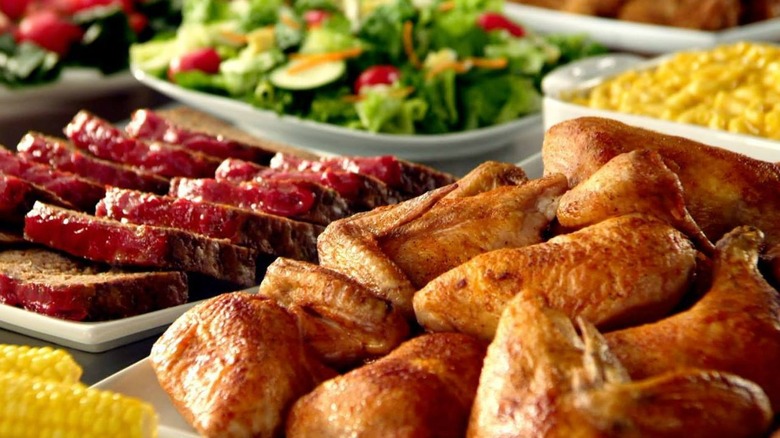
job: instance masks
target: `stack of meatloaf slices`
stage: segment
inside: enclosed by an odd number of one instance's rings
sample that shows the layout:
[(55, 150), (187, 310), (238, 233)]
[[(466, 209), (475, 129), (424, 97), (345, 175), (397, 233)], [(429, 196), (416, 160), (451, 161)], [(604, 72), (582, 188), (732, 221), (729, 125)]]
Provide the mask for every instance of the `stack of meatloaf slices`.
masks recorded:
[[(316, 238), (329, 223), (352, 214), (407, 199), (454, 181), (452, 176), (389, 156), (323, 158), (254, 138), (221, 121), (184, 107), (165, 111), (137, 110), (124, 130), (86, 111), (80, 111), (64, 129), (66, 139), (30, 132), (19, 141), (16, 153), (0, 148), (0, 222), (6, 231), (0, 240), (6, 249), (0, 252), (0, 303), (22, 307), (36, 312), (67, 319), (90, 321), (120, 318), (184, 303), (198, 285), (208, 284), (211, 293), (255, 285), (268, 262), (278, 256), (316, 262)], [(10, 243), (25, 243), (24, 248), (12, 247)]]

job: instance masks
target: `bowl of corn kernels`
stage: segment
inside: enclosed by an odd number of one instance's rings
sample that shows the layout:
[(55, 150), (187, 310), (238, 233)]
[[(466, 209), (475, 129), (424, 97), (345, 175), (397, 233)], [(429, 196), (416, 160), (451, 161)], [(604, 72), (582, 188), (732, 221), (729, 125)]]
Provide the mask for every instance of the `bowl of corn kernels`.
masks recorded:
[(553, 71), (545, 78), (542, 87), (545, 95), (543, 105), (544, 125), (548, 127), (567, 119), (585, 116), (606, 117), (673, 135), (679, 135), (769, 161), (780, 161), (780, 46), (766, 43), (738, 42), (705, 49), (677, 52), (651, 59), (623, 54), (609, 54), (576, 62)]

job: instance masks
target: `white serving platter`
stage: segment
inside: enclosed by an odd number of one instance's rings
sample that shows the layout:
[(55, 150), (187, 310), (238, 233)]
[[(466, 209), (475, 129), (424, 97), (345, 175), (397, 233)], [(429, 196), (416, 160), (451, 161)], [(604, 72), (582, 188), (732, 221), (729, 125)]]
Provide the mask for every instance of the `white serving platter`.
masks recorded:
[(16, 307), (0, 304), (0, 328), (37, 338), (70, 348), (93, 353), (106, 351), (163, 332), (168, 325), (187, 310), (201, 301), (195, 301), (189, 303), (140, 315), (104, 322), (81, 322), (65, 320), (36, 313)]
[(175, 409), (168, 396), (160, 386), (157, 380), (148, 358), (145, 358), (107, 378), (97, 383), (92, 387), (112, 391), (137, 398), (150, 403), (158, 414), (159, 424), (159, 438), (196, 438), (200, 436)]
[(664, 120), (656, 118), (593, 108), (568, 102), (565, 97), (586, 92), (597, 84), (615, 75), (630, 69), (640, 69), (650, 68), (663, 60), (664, 56), (648, 60), (637, 56), (622, 54), (608, 54), (571, 63), (556, 69), (546, 76), (542, 84), (544, 94), (543, 103), (543, 113), (545, 130), (552, 126), (565, 120), (587, 116), (611, 118), (629, 124), (668, 134), (689, 138), (702, 143), (723, 148), (765, 161), (777, 162), (780, 158), (780, 142), (760, 137), (734, 133), (702, 126)]
[(391, 155), (415, 161), (449, 160), (482, 154), (508, 146), (526, 131), (538, 128), (542, 122), (541, 114), (530, 115), (504, 124), (468, 131), (436, 135), (406, 135), (376, 134), (298, 118), (256, 108), (247, 103), (225, 97), (187, 89), (147, 74), (135, 67), (131, 72), (140, 82), (161, 93), (182, 103), (224, 119), (255, 135), (321, 153), (368, 156)]
[(732, 28), (720, 31), (703, 31), (640, 23), (569, 13), (550, 9), (507, 2), (505, 6), (505, 14), (514, 20), (523, 24), (529, 28), (542, 33), (582, 33), (612, 49), (647, 54), (660, 54), (685, 49), (707, 47), (723, 43), (745, 40), (760, 41), (780, 41), (780, 18), (773, 19)]

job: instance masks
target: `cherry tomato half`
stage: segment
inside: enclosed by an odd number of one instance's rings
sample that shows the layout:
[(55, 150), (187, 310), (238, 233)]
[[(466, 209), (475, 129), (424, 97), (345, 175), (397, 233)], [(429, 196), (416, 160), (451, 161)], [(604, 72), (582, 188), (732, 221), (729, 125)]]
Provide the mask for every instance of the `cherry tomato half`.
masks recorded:
[(14, 20), (20, 19), (24, 15), (28, 8), (32, 0), (0, 0), (0, 12), (6, 15), (9, 19)]
[(520, 37), (525, 34), (525, 30), (520, 26), (501, 14), (492, 12), (486, 12), (477, 17), (477, 25), (486, 31), (505, 30), (515, 37)]
[(126, 13), (130, 13), (134, 9), (134, 4), (133, 0), (70, 0), (69, 11), (73, 13), (90, 9), (95, 7), (102, 6), (119, 5)]
[(397, 82), (400, 78), (400, 73), (399, 69), (391, 65), (375, 65), (363, 71), (356, 80), (354, 86), (354, 90), (356, 94), (359, 94), (361, 89), (365, 86), (370, 86), (384, 84), (388, 85)]
[(80, 40), (83, 36), (83, 32), (81, 28), (65, 18), (50, 10), (42, 10), (24, 17), (19, 25), (16, 36), (18, 41), (29, 41), (34, 43), (61, 56), (65, 55), (68, 51), (72, 44)]
[(308, 10), (303, 14), (303, 18), (308, 28), (311, 28), (319, 26), (331, 16), (331, 13), (327, 11), (316, 9), (311, 9), (313, 10)]
[(168, 78), (174, 82), (175, 74), (187, 71), (198, 70), (208, 74), (213, 74), (218, 73), (221, 59), (215, 48), (207, 47), (194, 50), (178, 57), (173, 59), (170, 64), (168, 71)]

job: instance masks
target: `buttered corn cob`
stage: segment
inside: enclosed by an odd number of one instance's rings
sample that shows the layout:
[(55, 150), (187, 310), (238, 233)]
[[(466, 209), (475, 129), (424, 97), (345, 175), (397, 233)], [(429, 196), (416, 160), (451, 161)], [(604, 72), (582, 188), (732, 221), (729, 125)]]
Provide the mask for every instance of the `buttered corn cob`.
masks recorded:
[(24, 374), (62, 383), (78, 383), (83, 371), (70, 354), (61, 349), (54, 349), (50, 347), (35, 347), (0, 344), (0, 373), (7, 373)]
[(595, 108), (648, 116), (674, 121), (705, 126), (737, 133), (749, 134), (780, 140), (780, 47), (769, 44), (753, 42), (740, 42), (702, 51), (681, 52), (651, 69), (625, 72), (598, 85), (586, 96), (572, 99), (576, 103)]
[(46, 347), (40, 348), (0, 344), (0, 438), (51, 437), (155, 437), (157, 433), (157, 416), (152, 406), (140, 400), (110, 392), (89, 388), (79, 382), (83, 370), (65, 350)]

